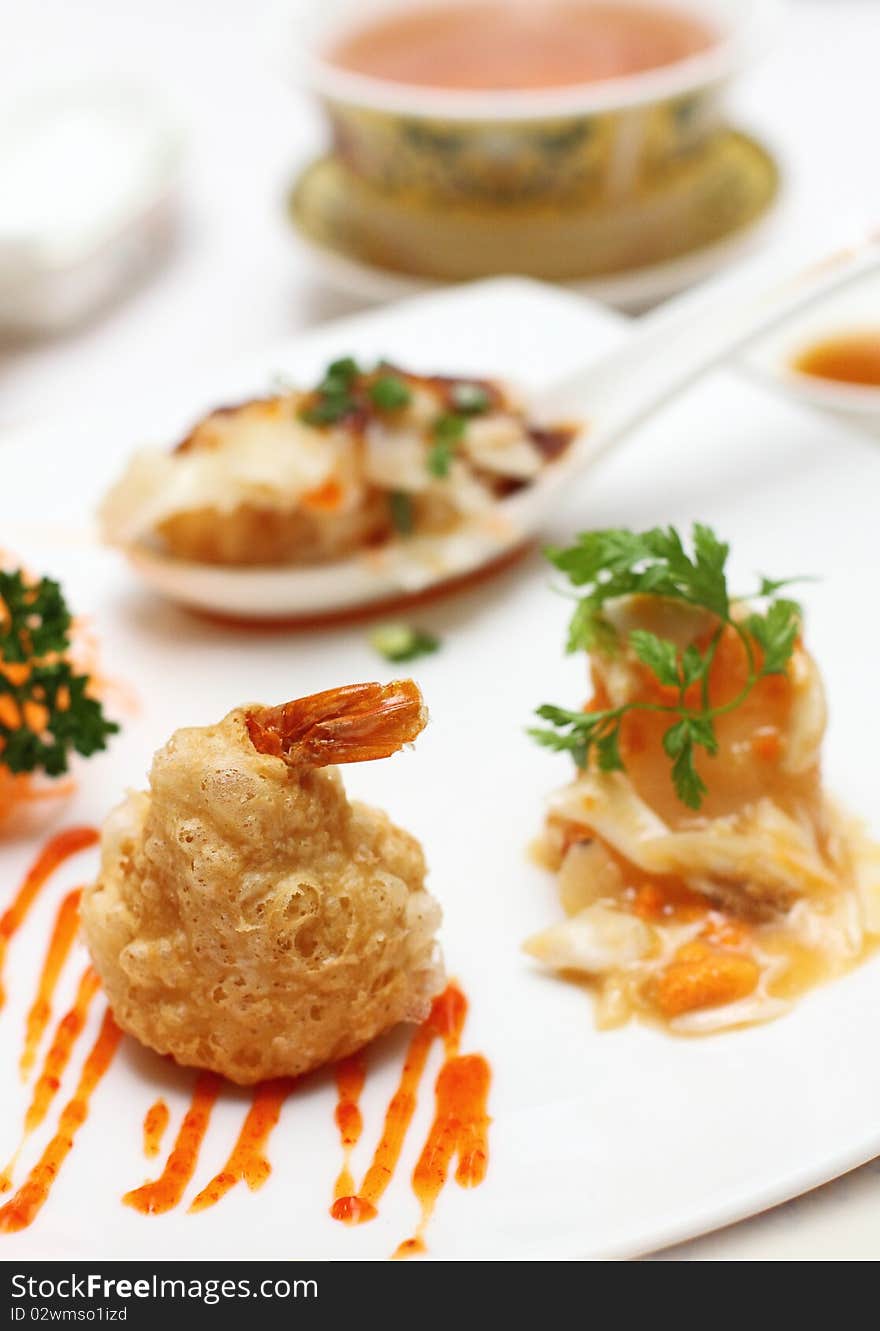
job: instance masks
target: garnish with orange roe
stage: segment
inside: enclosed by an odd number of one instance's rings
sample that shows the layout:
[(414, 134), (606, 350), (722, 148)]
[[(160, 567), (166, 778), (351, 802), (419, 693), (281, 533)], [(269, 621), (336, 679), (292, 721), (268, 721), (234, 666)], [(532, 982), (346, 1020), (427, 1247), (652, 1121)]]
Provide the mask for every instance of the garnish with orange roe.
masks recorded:
[(59, 584), (49, 578), (33, 579), (22, 570), (0, 570), (0, 773), (16, 777), (39, 772), (52, 779), (66, 773), (72, 752), (88, 757), (105, 748), (109, 737), (118, 731), (117, 723), (105, 719), (101, 702), (91, 694), (91, 676), (78, 670), (71, 658), (71, 616)]

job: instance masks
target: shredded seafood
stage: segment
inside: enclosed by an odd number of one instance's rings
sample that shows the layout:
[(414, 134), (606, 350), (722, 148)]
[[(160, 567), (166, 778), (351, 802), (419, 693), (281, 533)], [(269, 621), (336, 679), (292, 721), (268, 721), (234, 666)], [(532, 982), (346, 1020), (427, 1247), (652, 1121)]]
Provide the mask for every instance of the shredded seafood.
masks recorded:
[[(703, 761), (709, 790), (698, 812), (675, 797), (661, 740), (667, 719), (649, 710), (631, 711), (622, 722), (620, 739), (625, 771), (601, 771), (594, 760), (552, 798), (538, 855), (556, 873), (565, 919), (528, 940), (527, 951), (551, 969), (587, 977), (596, 990), (598, 1024), (612, 1027), (637, 1014), (683, 1034), (699, 1034), (775, 1018), (807, 987), (851, 968), (875, 946), (880, 933), (880, 850), (827, 795), (821, 781), (820, 758), (826, 718), (824, 692), (817, 666), (798, 639), (785, 672), (761, 678), (744, 705), (717, 718), (718, 754)], [(617, 652), (591, 652), (594, 695), (587, 712), (628, 701), (656, 702), (663, 688), (628, 646)], [(710, 626), (703, 611), (664, 606), (658, 598), (634, 597), (613, 610), (627, 625), (655, 631), (661, 614), (668, 634), (672, 614), (680, 644), (705, 641)], [(739, 694), (746, 668), (741, 641), (729, 628), (721, 635), (708, 683), (710, 701), (716, 705)]]

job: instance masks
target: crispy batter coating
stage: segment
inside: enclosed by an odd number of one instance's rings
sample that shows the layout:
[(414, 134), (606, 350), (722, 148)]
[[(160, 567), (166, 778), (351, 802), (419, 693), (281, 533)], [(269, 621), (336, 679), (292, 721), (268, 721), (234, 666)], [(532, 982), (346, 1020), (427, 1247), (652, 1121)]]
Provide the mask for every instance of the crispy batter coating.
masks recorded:
[[(251, 734), (271, 735), (291, 708), (297, 717), (322, 715), (308, 733), (328, 724), (340, 735), (340, 760), (357, 761), (357, 740), (372, 705), (374, 731), (386, 726), (385, 753), (414, 737), (425, 721), (419, 691), (409, 685), (366, 685), (338, 691), (352, 721), (328, 719), (333, 692), (281, 708), (238, 708), (215, 726), (178, 730), (153, 759), (149, 792), (132, 793), (111, 815), (104, 829), (100, 877), (85, 893), (82, 911), (87, 942), (118, 1022), (145, 1044), (183, 1063), (211, 1069), (242, 1085), (281, 1075), (299, 1075), (354, 1051), (399, 1021), (420, 1020), (444, 979), (434, 935), (441, 919), (438, 905), (424, 888), (425, 864), (420, 844), (380, 811), (348, 800), (336, 768), (315, 765), (290, 732), (280, 753), (260, 752)], [(366, 744), (376, 747), (377, 733), (367, 733)], [(325, 742), (319, 762), (328, 761)]]

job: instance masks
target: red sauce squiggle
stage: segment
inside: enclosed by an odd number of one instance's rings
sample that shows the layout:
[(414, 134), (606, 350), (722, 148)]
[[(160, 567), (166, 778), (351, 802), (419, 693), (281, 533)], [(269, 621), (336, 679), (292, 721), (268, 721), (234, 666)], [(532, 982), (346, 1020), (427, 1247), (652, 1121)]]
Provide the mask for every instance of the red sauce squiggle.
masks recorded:
[(332, 1217), (346, 1224), (362, 1223), (376, 1217), (379, 1202), (394, 1175), (417, 1104), (418, 1094), (430, 1051), (435, 1040), (442, 1039), (447, 1061), (456, 1058), (467, 1013), (467, 1000), (456, 984), (450, 984), (434, 1002), (427, 1021), (415, 1032), (410, 1043), (398, 1087), (388, 1106), (381, 1137), (362, 1185), (356, 1194), (337, 1195), (331, 1208)]
[(163, 1099), (159, 1098), (147, 1111), (143, 1125), (143, 1144), (144, 1154), (149, 1158), (155, 1158), (159, 1153), (162, 1141), (170, 1119), (170, 1112), (166, 1103)]
[(351, 1155), (361, 1136), (363, 1128), (363, 1120), (359, 1105), (360, 1097), (366, 1080), (366, 1063), (361, 1052), (338, 1063), (336, 1070), (336, 1078), (338, 1099), (334, 1117), (339, 1132), (343, 1153), (343, 1162), (334, 1187), (334, 1200), (349, 1197), (354, 1193), (354, 1182), (350, 1167)]
[(294, 1079), (278, 1079), (262, 1083), (255, 1089), (252, 1103), (234, 1148), (225, 1166), (198, 1194), (189, 1207), (189, 1212), (198, 1212), (216, 1204), (237, 1184), (243, 1180), (252, 1191), (262, 1187), (271, 1173), (271, 1165), (265, 1153), (271, 1134), (278, 1122), (283, 1104), (295, 1085)]
[(55, 871), (64, 861), (80, 851), (96, 844), (99, 838), (98, 832), (92, 827), (73, 827), (59, 833), (48, 842), (32, 865), (11, 904), (0, 917), (0, 1007), (5, 1001), (5, 991), (2, 984), (2, 973), (9, 942), (25, 920), (40, 890)]
[(197, 1078), (190, 1106), (181, 1125), (173, 1148), (159, 1178), (125, 1194), (122, 1201), (146, 1215), (162, 1214), (177, 1206), (196, 1168), (201, 1145), (208, 1128), (212, 1111), (221, 1087), (221, 1080), (215, 1073), (203, 1072)]
[(85, 1062), (74, 1094), (60, 1115), (57, 1131), (23, 1184), (8, 1202), (0, 1208), (0, 1233), (18, 1232), (31, 1224), (47, 1201), (52, 1187), (74, 1143), (76, 1135), (88, 1116), (91, 1097), (111, 1064), (122, 1035), (108, 1009), (104, 1016), (99, 1034)]
[(61, 1084), (61, 1080), (70, 1060), (75, 1044), (83, 1029), (93, 1000), (99, 989), (98, 975), (89, 966), (81, 977), (73, 1006), (58, 1023), (34, 1088), (24, 1121), (22, 1136), (19, 1146), (0, 1176), (0, 1194), (10, 1190), (18, 1157), (27, 1138), (44, 1120)]
[(60, 1087), (61, 1079), (70, 1059), (76, 1042), (84, 1027), (91, 1004), (100, 987), (98, 976), (91, 967), (87, 967), (80, 980), (73, 1006), (59, 1022), (36, 1083), (25, 1120), (25, 1133), (31, 1133), (42, 1123), (51, 1104)]
[(490, 1121), (487, 1110), (490, 1076), (488, 1064), (481, 1055), (464, 1055), (448, 1059), (438, 1074), (435, 1091), (436, 1102), (435, 1117), (426, 1142), (413, 1174), (412, 1185), (423, 1212), (415, 1237), (400, 1245), (394, 1257), (408, 1256), (424, 1251), (424, 1233), (440, 1194), (446, 1183), (452, 1159), (457, 1155), (456, 1182), (463, 1187), (475, 1187), (484, 1180), (488, 1163), (488, 1130)]
[(333, 1218), (347, 1224), (358, 1224), (376, 1218), (378, 1204), (393, 1176), (417, 1103), (417, 1094), (429, 1053), (436, 1034), (427, 1024), (417, 1030), (410, 1042), (397, 1090), (388, 1105), (381, 1137), (362, 1185), (357, 1194), (335, 1197), (330, 1213)]
[(38, 984), (37, 993), (27, 1016), (25, 1040), (20, 1062), (20, 1070), (23, 1077), (27, 1077), (35, 1061), (38, 1048), (51, 1015), (53, 997), (61, 971), (77, 934), (79, 919), (79, 905), (83, 889), (79, 888), (70, 892), (63, 898), (58, 911)]

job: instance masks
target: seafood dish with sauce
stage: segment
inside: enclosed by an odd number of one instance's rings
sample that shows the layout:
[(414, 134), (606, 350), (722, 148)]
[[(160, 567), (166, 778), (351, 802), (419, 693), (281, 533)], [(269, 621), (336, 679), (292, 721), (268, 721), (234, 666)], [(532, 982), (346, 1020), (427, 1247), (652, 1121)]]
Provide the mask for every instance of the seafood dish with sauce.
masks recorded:
[(200, 421), (171, 453), (152, 448), (136, 454), (103, 502), (99, 518), (105, 540), (126, 550), (145, 543), (181, 560), (217, 565), (318, 565), (362, 553), (368, 556), (398, 543), (417, 550), (419, 543), (497, 524), (499, 501), (531, 484), (566, 451), (577, 433), (575, 426), (534, 424), (509, 390), (494, 381), (409, 373), (383, 363), (367, 371), (349, 357), (331, 363), (318, 386), (309, 392), (290, 391), (215, 410)]
[(569, 650), (589, 653), (593, 696), (581, 712), (546, 704), (538, 712), (548, 726), (532, 732), (539, 743), (574, 756), (576, 777), (552, 797), (538, 852), (556, 876), (565, 919), (528, 940), (527, 951), (546, 966), (592, 984), (600, 1026), (617, 1026), (635, 1014), (682, 1034), (698, 1034), (775, 1018), (810, 986), (848, 970), (874, 950), (880, 933), (880, 850), (825, 790), (820, 766), (827, 709), (821, 675), (804, 642), (801, 608), (783, 595), (789, 580), (762, 579), (753, 596), (735, 597), (726, 584), (727, 547), (706, 527), (696, 525), (690, 549), (673, 528), (638, 533), (623, 529), (585, 533), (571, 548), (549, 552), (552, 561), (574, 586), (579, 598), (570, 629)]

